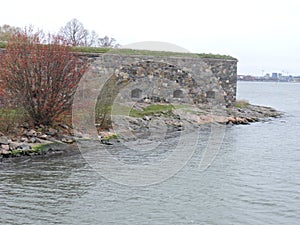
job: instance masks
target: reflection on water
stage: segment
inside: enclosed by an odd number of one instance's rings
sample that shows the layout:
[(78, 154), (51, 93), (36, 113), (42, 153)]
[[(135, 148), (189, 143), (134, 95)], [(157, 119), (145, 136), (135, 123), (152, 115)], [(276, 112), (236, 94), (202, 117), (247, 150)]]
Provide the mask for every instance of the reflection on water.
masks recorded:
[[(164, 182), (154, 185), (142, 187), (131, 187), (112, 183), (93, 171), (80, 155), (75, 155), (61, 158), (37, 159), (5, 166), (0, 169), (0, 209), (1, 215), (0, 224), (298, 224), (300, 219), (298, 211), (300, 207), (300, 115), (300, 84), (252, 83), (238, 83), (239, 99), (248, 99), (251, 103), (270, 105), (288, 113), (284, 117), (262, 123), (257, 123), (246, 126), (235, 126), (227, 128), (223, 145), (217, 158), (208, 170), (204, 172), (199, 172), (199, 162), (205, 138), (199, 144), (198, 149), (187, 165), (173, 177)], [(116, 149), (112, 153), (126, 158), (126, 152)]]

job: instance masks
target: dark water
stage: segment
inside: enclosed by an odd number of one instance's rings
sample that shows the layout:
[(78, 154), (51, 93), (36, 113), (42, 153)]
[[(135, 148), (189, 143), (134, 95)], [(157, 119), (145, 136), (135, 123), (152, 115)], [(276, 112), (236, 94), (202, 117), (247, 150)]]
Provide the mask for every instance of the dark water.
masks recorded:
[(78, 156), (45, 159), (36, 159), (5, 166), (0, 170), (0, 224), (299, 224), (300, 220), (299, 212), (300, 206), (300, 84), (286, 83), (238, 83), (238, 99), (246, 99), (255, 104), (268, 105), (287, 113), (284, 117), (260, 123), (256, 123), (246, 126), (237, 126), (227, 127), (222, 146), (216, 159), (210, 167), (204, 172), (198, 171), (199, 156), (195, 155), (179, 173), (163, 182), (153, 185), (141, 187), (133, 187), (117, 184), (105, 179), (91, 168), (82, 157)]

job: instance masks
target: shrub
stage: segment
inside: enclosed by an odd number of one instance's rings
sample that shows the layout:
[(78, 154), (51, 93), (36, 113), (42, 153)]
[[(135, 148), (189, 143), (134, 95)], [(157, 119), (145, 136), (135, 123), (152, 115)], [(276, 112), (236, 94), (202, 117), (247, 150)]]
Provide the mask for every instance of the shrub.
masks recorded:
[(48, 125), (52, 123), (54, 119), (70, 109), (77, 86), (83, 74), (87, 68), (87, 63), (74, 54), (70, 46), (65, 45), (66, 42), (59, 36), (50, 34), (46, 35), (41, 31), (35, 32), (31, 29), (26, 29), (13, 35), (7, 44), (6, 53), (1, 55), (0, 68), (0, 74), (6, 93), (19, 101), (28, 114), (33, 120), (35, 124), (41, 124)]

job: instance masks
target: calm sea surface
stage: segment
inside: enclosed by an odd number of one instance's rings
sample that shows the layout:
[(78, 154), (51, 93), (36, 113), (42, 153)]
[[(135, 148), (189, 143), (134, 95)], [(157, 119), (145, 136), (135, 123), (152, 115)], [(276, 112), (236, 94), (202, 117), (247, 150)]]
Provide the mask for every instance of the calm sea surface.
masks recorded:
[[(239, 82), (238, 87), (238, 99), (245, 99), (254, 104), (268, 105), (286, 113), (283, 117), (249, 125), (227, 127), (220, 151), (212, 165), (204, 172), (199, 171), (198, 164), (199, 156), (192, 157), (185, 167), (174, 176), (163, 182), (153, 185), (141, 187), (133, 187), (116, 184), (103, 178), (91, 168), (81, 156), (72, 156), (59, 158), (24, 160), (16, 164), (4, 165), (0, 170), (0, 224), (179, 224), (275, 224), (300, 224), (300, 83), (263, 83)], [(126, 159), (126, 152), (121, 153)]]

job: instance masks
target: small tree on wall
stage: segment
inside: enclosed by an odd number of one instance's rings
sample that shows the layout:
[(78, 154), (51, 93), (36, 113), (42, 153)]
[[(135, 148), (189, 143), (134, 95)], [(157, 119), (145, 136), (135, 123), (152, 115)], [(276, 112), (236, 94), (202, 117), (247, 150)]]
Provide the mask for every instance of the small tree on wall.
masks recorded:
[(66, 45), (66, 41), (59, 36), (50, 34), (46, 35), (41, 31), (34, 32), (32, 29), (25, 29), (14, 34), (8, 42), (5, 54), (2, 54), (0, 64), (0, 80), (2, 80), (5, 90), (14, 100), (18, 100), (36, 124), (41, 124), (48, 125), (52, 123), (54, 119), (70, 109), (75, 91), (80, 80), (87, 67), (87, 62), (75, 56), (71, 51), (71, 47)]

